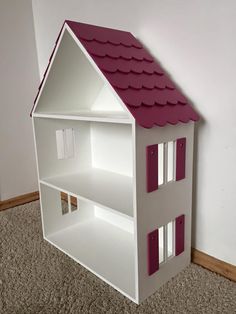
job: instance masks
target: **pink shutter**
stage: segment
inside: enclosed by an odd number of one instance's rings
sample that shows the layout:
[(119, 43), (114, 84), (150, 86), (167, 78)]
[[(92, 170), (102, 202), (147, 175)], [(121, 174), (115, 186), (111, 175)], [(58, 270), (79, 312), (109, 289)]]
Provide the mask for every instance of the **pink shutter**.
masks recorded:
[(180, 254), (184, 251), (185, 233), (185, 215), (181, 215), (175, 219), (175, 254), (176, 256)]
[(186, 138), (179, 138), (181, 139), (177, 139), (176, 146), (176, 182), (185, 178), (185, 170), (186, 152)]
[(156, 145), (151, 145), (146, 147), (146, 173), (147, 179), (146, 177), (147, 183), (147, 191), (148, 193), (154, 191), (158, 189), (158, 144), (154, 144)]
[(159, 252), (158, 233), (158, 229), (156, 229), (148, 234), (148, 274), (149, 276), (156, 272), (159, 268)]

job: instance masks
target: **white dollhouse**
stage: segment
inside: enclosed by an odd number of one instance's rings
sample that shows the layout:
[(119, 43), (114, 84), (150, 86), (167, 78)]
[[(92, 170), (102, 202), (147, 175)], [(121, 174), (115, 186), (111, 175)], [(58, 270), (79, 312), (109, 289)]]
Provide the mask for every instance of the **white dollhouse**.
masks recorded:
[[(43, 232), (45, 239), (136, 303), (141, 302), (190, 263), (193, 141), (194, 121), (198, 121), (198, 115), (159, 65), (135, 37), (127, 32), (69, 21), (65, 21), (57, 40), (32, 110), (33, 123), (36, 146)], [(62, 207), (61, 193), (67, 196), (66, 208)]]

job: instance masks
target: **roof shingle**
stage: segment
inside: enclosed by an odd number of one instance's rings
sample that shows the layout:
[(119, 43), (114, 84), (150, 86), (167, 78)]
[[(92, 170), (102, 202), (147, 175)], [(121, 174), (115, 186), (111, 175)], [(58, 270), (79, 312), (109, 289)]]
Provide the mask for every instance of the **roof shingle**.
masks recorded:
[(160, 126), (164, 126), (167, 124), (176, 124), (180, 122), (186, 123), (190, 121), (196, 121), (200, 118), (195, 111), (189, 104), (187, 99), (179, 90), (157, 62), (134, 36), (128, 32), (80, 23), (72, 21), (65, 21), (84, 47), (116, 92), (127, 108), (134, 117), (139, 125), (146, 128), (150, 128), (155, 125)]

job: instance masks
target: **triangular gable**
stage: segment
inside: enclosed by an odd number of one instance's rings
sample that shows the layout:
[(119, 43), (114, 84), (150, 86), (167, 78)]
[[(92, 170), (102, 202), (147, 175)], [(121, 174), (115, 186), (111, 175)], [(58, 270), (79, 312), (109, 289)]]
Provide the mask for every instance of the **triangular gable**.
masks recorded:
[(150, 128), (155, 125), (162, 126), (168, 124), (176, 124), (180, 122), (186, 123), (190, 121), (196, 121), (200, 118), (195, 111), (189, 104), (187, 100), (182, 94), (160, 66), (153, 58), (136, 38), (130, 33), (122, 31), (69, 21), (64, 21), (82, 45), (85, 50), (122, 101), (128, 110), (136, 120), (138, 124), (146, 128)]
[(50, 62), (39, 89), (39, 93), (35, 102), (35, 113), (56, 114), (61, 113), (66, 114), (80, 114), (85, 115), (92, 111), (96, 117), (96, 112), (105, 111), (109, 113), (118, 112), (122, 117), (133, 118), (132, 116), (124, 105), (92, 59), (88, 55), (86, 51), (67, 25), (65, 24), (57, 41), (57, 45), (50, 59)]

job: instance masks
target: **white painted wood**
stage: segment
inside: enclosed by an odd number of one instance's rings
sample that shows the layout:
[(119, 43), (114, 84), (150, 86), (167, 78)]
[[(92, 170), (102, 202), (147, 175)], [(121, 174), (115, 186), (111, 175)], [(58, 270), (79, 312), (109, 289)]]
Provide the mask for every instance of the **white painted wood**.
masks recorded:
[(64, 130), (64, 134), (65, 148), (65, 158), (73, 158), (75, 153), (75, 141), (74, 132), (73, 128), (68, 128)]
[[(39, 118), (35, 118), (36, 140), (38, 150), (39, 162), (39, 170), (40, 178), (55, 176), (71, 173), (78, 172), (92, 167), (107, 170), (129, 176), (133, 176), (133, 160), (132, 137), (132, 126), (119, 124), (81, 121)], [(74, 152), (64, 153), (64, 159), (58, 159), (56, 140), (56, 130), (62, 130), (73, 129), (73, 135), (71, 135), (71, 146), (74, 141)], [(67, 141), (64, 139), (65, 145)]]
[(40, 205), (40, 209), (41, 217), (42, 227), (43, 237), (45, 237), (45, 227), (43, 213), (42, 196), (40, 180), (39, 173), (39, 163), (38, 154), (38, 150), (36, 142), (35, 122), (35, 121), (34, 117), (33, 119), (32, 117), (32, 126), (33, 130), (34, 144), (35, 153), (36, 163), (37, 173), (38, 185), (40, 198), (39, 199)]
[(159, 242), (158, 240), (159, 244), (158, 242), (159, 246), (159, 263), (163, 263), (164, 261), (164, 226), (160, 226), (162, 227), (159, 227), (158, 235), (159, 237)]
[(77, 44), (78, 46), (87, 58), (90, 63), (96, 71), (101, 79), (102, 79), (109, 88), (113, 95), (127, 114), (134, 124), (135, 122), (135, 120), (133, 116), (129, 111), (126, 106), (115, 91), (109, 81), (108, 82), (106, 78), (104, 75), (100, 70), (94, 61), (91, 57), (87, 52), (86, 50), (79, 40), (72, 31), (69, 26), (65, 25), (65, 27)]
[(162, 185), (164, 182), (164, 173), (165, 175), (164, 168), (164, 143), (160, 143), (159, 145), (158, 143), (158, 185)]
[[(191, 149), (193, 124), (180, 126), (174, 130), (170, 125), (164, 129), (157, 128), (147, 130), (127, 125), (58, 119), (35, 118), (37, 147), (42, 165), (41, 173), (52, 175), (41, 177), (42, 208), (54, 208), (54, 210), (43, 210), (44, 234), (50, 234), (56, 232), (64, 236), (64, 229), (68, 232), (78, 220), (68, 218), (69, 214), (63, 215), (67, 220), (61, 220), (61, 212), (58, 218), (56, 212), (59, 206), (55, 201), (61, 191), (77, 197), (86, 204), (82, 208), (96, 205), (96, 210), (88, 210), (88, 217), (82, 209), (81, 223), (97, 215), (96, 219), (102, 220), (112, 228), (116, 228), (133, 235), (133, 256), (134, 260), (133, 269), (135, 275), (134, 290), (134, 299), (130, 294), (118, 287), (124, 293), (137, 302), (140, 302), (153, 293), (156, 289), (188, 264), (190, 259), (190, 240), (186, 239), (186, 251), (178, 257), (172, 258), (172, 252), (168, 250), (168, 235), (165, 227), (163, 249), (160, 248), (160, 259), (161, 263), (159, 271), (151, 277), (147, 276), (147, 266), (146, 261), (147, 255), (146, 239), (147, 233), (157, 227), (164, 226), (180, 214), (186, 213), (186, 237), (190, 237), (190, 228), (191, 206), (189, 207), (191, 188), (191, 176), (189, 177), (192, 160)], [(145, 150), (147, 145), (163, 143), (183, 136), (187, 136), (187, 162), (186, 179), (178, 182), (171, 182), (158, 188), (158, 198), (156, 192), (146, 194), (146, 183), (144, 179), (146, 175), (146, 159)], [(56, 137), (55, 132), (58, 128), (63, 129), (73, 128), (75, 132), (75, 159), (71, 159), (69, 164), (56, 165)], [(76, 260), (80, 260), (60, 244), (52, 242)], [(87, 267), (104, 279), (103, 275), (82, 262)], [(81, 151), (84, 155), (81, 164), (77, 158)], [(106, 281), (117, 287), (112, 280), (105, 277)], [(50, 195), (44, 192), (46, 188), (51, 189)], [(51, 159), (51, 168), (47, 165)], [(184, 190), (186, 196), (181, 196)], [(70, 214), (81, 212), (79, 210)], [(135, 191), (137, 186), (137, 195)]]
[(167, 248), (168, 256), (167, 256), (168, 258), (174, 254), (173, 247), (174, 239), (175, 241), (173, 230), (173, 221), (172, 221), (167, 224)]
[(64, 130), (62, 129), (58, 130), (56, 130), (56, 138), (57, 154), (57, 158), (60, 159), (64, 159), (65, 157), (65, 153), (64, 136)]
[[(147, 297), (157, 290), (160, 286), (183, 269), (189, 264), (190, 260), (191, 232), (191, 216), (192, 194), (192, 169), (193, 147), (193, 133), (194, 123), (187, 124), (179, 124), (175, 126), (168, 125), (163, 128), (159, 128), (155, 127), (149, 130), (136, 126), (136, 168), (137, 200), (137, 215), (138, 259), (139, 302), (141, 302)], [(149, 193), (146, 192), (146, 146), (155, 144), (164, 143), (175, 140), (181, 137), (187, 137), (186, 152), (186, 179), (175, 182), (170, 182), (162, 186), (156, 191)], [(169, 260), (161, 265), (159, 271), (148, 277), (147, 268), (147, 234), (151, 231), (167, 224), (181, 214), (185, 214), (185, 251), (180, 255)]]
[(134, 223), (133, 218), (129, 216), (121, 215), (117, 214), (117, 212), (108, 210), (101, 207), (95, 205), (94, 208), (94, 213), (95, 217), (102, 219), (107, 222), (132, 234), (134, 234)]
[[(40, 178), (45, 177), (55, 176), (74, 172), (91, 167), (91, 152), (90, 129), (90, 123), (88, 122), (81, 121), (50, 119), (39, 118), (35, 118), (35, 129), (39, 168), (39, 174)], [(74, 158), (60, 159), (60, 161), (57, 157), (56, 136), (56, 130), (61, 129), (66, 129), (69, 128), (74, 128), (75, 144), (75, 154)]]
[(133, 166), (132, 137), (132, 131), (131, 126), (127, 125), (111, 124), (91, 123), (91, 129), (92, 167), (107, 170), (113, 172), (132, 177), (133, 175)]
[(165, 263), (167, 260), (167, 253), (168, 255), (167, 248), (167, 227), (165, 224), (163, 227), (163, 258)]
[(120, 102), (115, 96), (114, 98), (114, 93), (112, 93), (110, 86), (106, 83), (105, 82), (99, 93), (97, 97), (93, 103), (91, 109), (93, 111), (96, 113), (98, 111), (109, 111), (107, 112), (113, 111), (114, 116), (116, 114), (117, 114), (121, 113), (128, 118), (128, 116), (126, 110), (121, 106)]
[(133, 234), (124, 230), (119, 225), (115, 226), (107, 222), (101, 217), (99, 218), (94, 215), (95, 210), (93, 205), (83, 201), (79, 200), (79, 210), (75, 211), (62, 215), (60, 192), (41, 183), (42, 208), (43, 220), (45, 234), (45, 238), (54, 245), (97, 275), (134, 301), (135, 295), (134, 258), (134, 247)]
[(134, 300), (135, 298), (135, 284), (134, 261), (134, 243), (132, 234), (114, 226), (98, 218), (92, 218), (92, 219), (76, 224), (69, 228), (64, 229), (49, 235), (45, 238), (48, 240), (54, 245), (94, 273), (117, 289), (122, 293)]
[(97, 96), (104, 83), (94, 70), (83, 53), (78, 47), (74, 40), (71, 37), (67, 30), (65, 30), (62, 37), (60, 44), (53, 61), (45, 83), (36, 107), (35, 112), (46, 112), (51, 111), (58, 112), (67, 110), (67, 112), (90, 108)]
[(134, 254), (135, 264), (134, 268), (135, 272), (135, 299), (138, 304), (139, 300), (139, 278), (138, 273), (139, 275), (138, 262), (138, 231), (137, 210), (137, 194), (136, 173), (136, 123), (132, 123), (132, 141), (133, 161), (133, 184), (132, 189), (133, 187), (133, 199), (132, 197), (133, 203), (133, 207), (134, 227)]
[(60, 191), (47, 186), (43, 184), (40, 184), (41, 194), (41, 202), (42, 206), (43, 220), (45, 236), (52, 233), (59, 231), (63, 229), (72, 227), (73, 225), (91, 218), (94, 217), (94, 211), (92, 207), (88, 203), (81, 200), (80, 203), (80, 210), (62, 215), (61, 200)]
[(133, 217), (133, 193), (132, 189), (133, 183), (132, 178), (130, 177), (98, 169), (93, 168), (79, 172), (60, 176), (44, 178), (40, 181), (47, 185), (72, 194), (79, 197), (81, 199), (88, 200), (99, 206), (100, 205), (117, 211), (123, 214)]
[(174, 177), (174, 145), (174, 141), (169, 141), (167, 144), (167, 182), (173, 181)]
[(159, 256), (159, 265), (163, 265), (164, 263), (168, 262), (169, 259), (173, 257), (173, 246), (174, 238), (173, 229), (173, 225), (172, 227), (173, 222), (171, 222), (166, 225), (158, 227), (158, 232), (159, 240), (158, 238)]
[(169, 182), (167, 181), (168, 175), (167, 177), (168, 171), (168, 151), (167, 153), (168, 147), (168, 142), (164, 142), (163, 146), (164, 144), (164, 183), (162, 183), (166, 185)]
[[(50, 242), (89, 269), (136, 303), (137, 287), (135, 276), (137, 272), (137, 256), (134, 239), (133, 202), (133, 191), (134, 187), (133, 176), (134, 165), (133, 123), (134, 119), (121, 104), (119, 99), (111, 89), (110, 85), (105, 83), (104, 78), (85, 56), (84, 51), (75, 46), (67, 31), (63, 31), (59, 41), (60, 45), (54, 56), (38, 99), (36, 108), (33, 113), (40, 185), (42, 218), (44, 235)], [(68, 194), (69, 211), (63, 216), (60, 195), (61, 190)], [(79, 210), (71, 211), (70, 196), (78, 196), (79, 204)]]
[(46, 113), (34, 113), (33, 115), (34, 117), (43, 118), (61, 119), (68, 120), (92, 121), (99, 122), (117, 123), (128, 124), (132, 124), (132, 120), (128, 119), (126, 116), (121, 113), (117, 113), (105, 111), (93, 111), (95, 112), (88, 110), (79, 110), (81, 111), (74, 112), (70, 112), (70, 116), (65, 110), (65, 112), (55, 113), (50, 112)]
[(71, 207), (71, 197), (68, 193), (67, 198), (68, 196), (68, 212), (71, 213), (72, 212)]
[(133, 118), (114, 91), (81, 44), (71, 31), (65, 25), (54, 56), (51, 62), (50, 67), (39, 95), (33, 114), (43, 114), (52, 112), (55, 114), (63, 113), (69, 115), (76, 115), (76, 112), (82, 113), (81, 118), (83, 117), (83, 109), (86, 115), (85, 118), (89, 118), (89, 112), (93, 110), (93, 117), (96, 118), (96, 112), (103, 111), (113, 112), (113, 116), (122, 114), (127, 119), (133, 121)]

